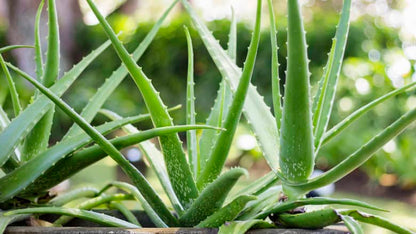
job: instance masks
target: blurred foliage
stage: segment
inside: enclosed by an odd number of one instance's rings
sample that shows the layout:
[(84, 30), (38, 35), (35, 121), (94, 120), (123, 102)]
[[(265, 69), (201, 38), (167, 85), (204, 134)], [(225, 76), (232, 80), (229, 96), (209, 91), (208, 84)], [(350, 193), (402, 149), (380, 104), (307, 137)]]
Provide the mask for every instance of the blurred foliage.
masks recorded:
[[(411, 65), (409, 72), (400, 75), (398, 82), (407, 83), (411, 81), (411, 76), (414, 72), (413, 61), (407, 60), (401, 49), (401, 42), (395, 30), (375, 23), (372, 19), (364, 17), (352, 23), (350, 30), (344, 65), (338, 87), (336, 104), (329, 124), (329, 128), (361, 106), (394, 89), (391, 79), (387, 74), (388, 69), (397, 61), (396, 57), (403, 58)], [(183, 24), (189, 24), (187, 17), (178, 17), (168, 25), (162, 28), (139, 62), (167, 105), (172, 106), (185, 103), (187, 53)], [(416, 93), (412, 92), (405, 95), (400, 95), (380, 105), (323, 148), (317, 160), (317, 167), (325, 170), (339, 162), (357, 149), (359, 145), (368, 140), (410, 108), (416, 108)], [(414, 156), (416, 132), (410, 129), (397, 138), (362, 167), (373, 180), (382, 180), (387, 175), (394, 180), (389, 183), (380, 182), (385, 185), (400, 185), (406, 187), (416, 187), (416, 157)], [(312, 73), (312, 91), (316, 90), (316, 83), (322, 74), (322, 68), (325, 64), (339, 16), (316, 8), (312, 18), (307, 23), (307, 39), (309, 46), (310, 69)], [(195, 82), (197, 121), (204, 122), (213, 103), (221, 77), (219, 73), (195, 31), (191, 31), (195, 53)], [(121, 63), (112, 50), (108, 49), (83, 75), (63, 97), (79, 112), (99, 86)], [(145, 112), (145, 106), (132, 79), (126, 79), (106, 103), (105, 107), (124, 115), (131, 115)], [(271, 106), (270, 68), (271, 56), (269, 37), (269, 32), (264, 30), (262, 36), (253, 78), (253, 82), (264, 96), (267, 103)], [(100, 26), (79, 25), (75, 38), (78, 48), (76, 61), (107, 39)], [(129, 51), (133, 51), (151, 28), (152, 22), (139, 23), (133, 33), (121, 36)], [(285, 19), (280, 17), (278, 21), (279, 29), (278, 36), (281, 84), (283, 88), (286, 51), (286, 32)], [(238, 49), (237, 64), (242, 67), (251, 33), (251, 29), (244, 24), (238, 24)], [(228, 38), (229, 21), (225, 20), (210, 21), (210, 27), (225, 49)], [(126, 17), (116, 13), (108, 17), (117, 31), (123, 30)], [(62, 135), (71, 124), (68, 118), (58, 111), (59, 118), (66, 120), (55, 126), (54, 132), (61, 131)], [(174, 112), (175, 123), (184, 123), (185, 110)], [(0, 85), (0, 104), (5, 100), (5, 109), (11, 105), (4, 95), (5, 85)], [(20, 90), (27, 89), (26, 85), (19, 79)], [(23, 99), (28, 100), (30, 94), (21, 91)], [(368, 91), (359, 90), (360, 85)], [(58, 140), (61, 136), (53, 136)], [(0, 41), (5, 37), (1, 34)]]

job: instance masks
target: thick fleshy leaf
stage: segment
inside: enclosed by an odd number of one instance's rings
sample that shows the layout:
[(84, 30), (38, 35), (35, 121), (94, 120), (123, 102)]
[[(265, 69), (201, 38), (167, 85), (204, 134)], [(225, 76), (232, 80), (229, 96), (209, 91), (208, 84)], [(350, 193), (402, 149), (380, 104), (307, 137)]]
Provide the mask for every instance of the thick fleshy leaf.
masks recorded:
[[(279, 152), (279, 137), (275, 120), (270, 111), (270, 109), (264, 102), (263, 98), (259, 95), (254, 86), (250, 85), (247, 94), (247, 99), (244, 105), (244, 114), (253, 130), (258, 140), (260, 146), (270, 167), (275, 171), (279, 166), (278, 160)], [(208, 51), (223, 77), (225, 78), (230, 87), (233, 92), (236, 90), (242, 73), (240, 68), (238, 68), (231, 58), (227, 54), (202, 21), (197, 15), (194, 10), (186, 0), (182, 0), (182, 4), (190, 16), (193, 23)], [(258, 121), (260, 119), (263, 121)]]
[(279, 224), (279, 226), (290, 228), (314, 229), (319, 229), (340, 222), (341, 220), (340, 216), (336, 210), (332, 209), (322, 209), (320, 210), (316, 210), (309, 212), (294, 214), (285, 213), (270, 217), (274, 222)]
[(394, 90), (365, 105), (360, 108), (352, 113), (325, 133), (322, 140), (322, 145), (325, 144), (339, 134), (351, 124), (355, 122), (359, 117), (371, 110), (376, 106), (389, 99), (395, 96), (411, 90), (415, 88), (416, 84), (416, 82), (413, 82), (400, 88)]
[(298, 199), (300, 200), (282, 202), (275, 205), (269, 209), (257, 215), (256, 218), (265, 218), (271, 214), (278, 214), (295, 209), (295, 208), (307, 205), (323, 205), (334, 204), (354, 206), (370, 209), (381, 211), (387, 211), (380, 208), (371, 205), (367, 203), (356, 200), (348, 199), (339, 199), (320, 197), (314, 197), (316, 198)]
[(254, 68), (260, 36), (261, 14), (261, 9), (262, 1), (258, 0), (257, 4), (256, 21), (254, 30), (245, 63), (244, 69), (241, 76), (240, 81), (236, 90), (230, 107), (223, 126), (227, 130), (220, 133), (203, 170), (198, 178), (197, 183), (198, 189), (202, 190), (205, 186), (213, 181), (218, 177), (222, 170), (226, 159), (228, 155), (237, 126), (240, 119), (252, 75)]
[[(115, 70), (111, 76), (105, 80), (104, 84), (100, 87), (81, 112), (81, 116), (90, 123), (108, 98), (123, 80), (127, 76), (128, 72), (127, 68), (123, 64), (116, 70)], [(177, 4), (178, 0), (172, 1), (172, 3), (155, 23), (153, 27), (132, 54), (132, 58), (136, 61), (139, 60), (150, 44), (160, 28), (173, 7)], [(66, 134), (64, 138), (74, 136), (82, 132), (82, 128), (81, 130), (75, 123)]]
[(218, 227), (222, 225), (226, 222), (233, 221), (237, 216), (244, 208), (248, 202), (256, 199), (257, 198), (253, 196), (243, 195), (236, 198), (228, 204), (223, 207), (208, 217), (197, 225), (196, 227), (207, 228), (214, 228)]
[[(187, 83), (186, 108), (186, 125), (196, 124), (195, 118), (196, 114), (195, 109), (194, 80), (194, 56), (193, 52), (192, 41), (188, 28), (184, 26), (187, 41), (188, 49), (188, 60)], [(187, 150), (188, 154), (188, 161), (190, 165), (191, 170), (193, 174), (194, 178), (196, 178), (200, 167), (199, 163), (200, 161), (198, 157), (198, 151), (196, 131), (195, 130), (191, 130), (186, 133)]]
[(319, 96), (316, 109), (313, 116), (314, 134), (314, 141), (315, 151), (319, 150), (322, 141), (322, 137), (326, 130), (329, 120), (335, 98), (335, 94), (337, 83), (340, 73), (345, 49), (347, 42), (349, 27), (350, 21), (349, 23), (350, 16), (351, 0), (343, 0), (343, 7), (340, 22), (339, 22), (326, 68), (322, 79), (324, 80), (322, 87), (318, 92)]
[[(39, 120), (52, 105), (52, 103), (45, 96), (41, 96), (28, 106), (26, 108), (20, 115), (15, 118), (5, 130), (0, 133), (0, 148), (2, 149), (0, 152), (0, 167), (4, 164), (15, 147), (29, 132)], [(60, 97), (78, 77), (87, 66), (111, 44), (107, 42), (84, 58), (59, 80), (56, 84), (51, 87), (51, 90)], [(11, 69), (20, 74), (25, 73), (13, 65), (7, 64)]]
[(274, 228), (275, 226), (263, 220), (259, 220), (253, 219), (254, 220), (242, 221), (235, 221), (224, 224), (220, 226), (218, 234), (240, 233), (245, 233), (250, 229), (255, 227), (256, 228)]
[[(287, 47), (288, 55), (286, 82), (285, 84), (283, 108), (280, 135), (280, 165), (282, 173), (287, 180), (294, 183), (306, 181), (313, 171), (314, 165), (314, 150), (312, 128), (312, 121), (310, 101), (310, 87), (307, 51), (307, 47), (301, 12), (298, 0), (288, 1), (288, 49)], [(286, 194), (292, 199), (296, 199), (297, 194), (292, 194), (284, 188)]]
[(348, 210), (339, 212), (343, 215), (347, 215), (360, 222), (366, 223), (378, 226), (392, 231), (396, 233), (403, 234), (410, 234), (414, 233), (406, 228), (395, 224), (391, 222), (387, 219), (374, 215), (355, 210)]
[(401, 117), (357, 150), (352, 154), (345, 159), (340, 163), (328, 171), (321, 175), (316, 177), (305, 183), (297, 184), (290, 184), (289, 182), (285, 182), (291, 189), (300, 193), (304, 193), (308, 191), (322, 187), (335, 182), (342, 178), (357, 168), (369, 159), (369, 158), (389, 141), (399, 134), (404, 130), (411, 124), (416, 120), (416, 109), (414, 109), (401, 116)]
[(14, 222), (16, 222), (27, 218), (30, 215), (24, 214), (19, 214), (6, 216), (2, 215), (5, 213), (1, 212), (0, 213), (0, 233), (4, 233), (4, 232), (8, 225)]
[(120, 219), (100, 213), (73, 208), (53, 207), (41, 207), (37, 208), (29, 208), (10, 211), (3, 214), (6, 216), (11, 216), (23, 214), (55, 214), (66, 215), (71, 216), (90, 221), (106, 226), (122, 227), (127, 228), (139, 228), (138, 226)]
[(64, 194), (58, 196), (54, 198), (48, 202), (50, 205), (57, 206), (62, 206), (72, 201), (82, 198), (91, 198), (97, 196), (99, 192), (99, 190), (95, 188), (91, 187), (81, 187), (83, 188), (76, 189)]
[[(67, 115), (85, 131), (113, 160), (117, 162), (131, 180), (140, 190), (140, 191), (156, 212), (160, 215), (166, 215), (160, 218), (170, 225), (174, 223), (174, 218), (172, 215), (168, 216), (167, 214), (170, 214), (168, 210), (160, 198), (140, 171), (129, 162), (101, 133), (94, 128), (77, 113), (56, 95), (36, 80), (29, 76), (24, 76), (25, 79), (31, 83), (53, 102)], [(172, 134), (171, 132), (166, 134)]]
[[(41, 80), (42, 84), (49, 88), (53, 85), (58, 78), (60, 54), (60, 45), (59, 32), (58, 19), (55, 0), (48, 0), (48, 47), (46, 57), (45, 69)], [(47, 112), (43, 116), (36, 124), (26, 138), (23, 147), (23, 161), (29, 160), (45, 150), (46, 150), (49, 144), (55, 109), (52, 105)]]
[[(110, 194), (110, 195), (102, 193), (98, 196), (87, 200), (75, 206), (69, 208), (75, 208), (83, 210), (90, 210), (104, 204), (107, 204), (113, 201), (133, 200), (132, 199), (134, 198), (130, 195), (124, 194)], [(53, 224), (55, 226), (62, 226), (64, 225), (73, 219), (73, 217), (69, 216), (61, 216), (61, 217), (54, 221)]]
[(340, 216), (342, 220), (347, 227), (351, 234), (364, 234), (364, 233), (360, 224), (355, 220), (351, 217), (342, 215)]
[(278, 130), (280, 130), (281, 124), (282, 111), (281, 102), (280, 84), (279, 71), (278, 53), (277, 36), (277, 30), (275, 20), (276, 22), (273, 7), (272, 0), (268, 0), (269, 17), (270, 23), (270, 37), (272, 54), (271, 69), (272, 96), (274, 112), (275, 117)]
[[(0, 186), (3, 190), (0, 194), (0, 201), (4, 201), (12, 197), (27, 187), (31, 183), (59, 160), (67, 155), (84, 146), (92, 141), (88, 135), (84, 133), (75, 138), (69, 139), (55, 145), (37, 156), (36, 158), (29, 161), (0, 179)], [(97, 127), (97, 131), (101, 132), (105, 134), (124, 125), (140, 120), (146, 119), (147, 116), (141, 116), (137, 117), (132, 117), (108, 123), (101, 126)], [(153, 134), (148, 136), (147, 138), (157, 136)], [(155, 129), (150, 130), (154, 133)], [(56, 171), (57, 174), (60, 171)]]
[(115, 209), (119, 211), (119, 212), (123, 214), (127, 221), (136, 225), (140, 227), (141, 227), (141, 225), (134, 214), (122, 203), (120, 202), (114, 201), (110, 203), (109, 208), (111, 209)]
[[(149, 112), (151, 114), (153, 123), (155, 127), (173, 126), (172, 119), (168, 113), (166, 107), (162, 101), (159, 94), (155, 89), (140, 67), (135, 62), (119, 40), (110, 26), (94, 4), (92, 0), (87, 0), (90, 7), (99, 21), (104, 30), (111, 41), (115, 50), (129, 72), (139, 89)], [(164, 156), (166, 166), (173, 188), (181, 203), (184, 207), (188, 207), (198, 195), (198, 191), (195, 183), (183, 149), (182, 144), (177, 134), (170, 134), (159, 138), (160, 143)], [(182, 173), (177, 173), (179, 171)]]
[(187, 227), (191, 227), (196, 225), (221, 208), (229, 192), (233, 187), (236, 183), (239, 178), (243, 175), (247, 175), (247, 170), (240, 168), (235, 168), (226, 172), (219, 177), (205, 188), (198, 197), (192, 204), (190, 208), (181, 216), (179, 220), (181, 225)]
[(256, 196), (259, 199), (249, 202), (243, 212), (239, 215), (237, 219), (240, 220), (248, 220), (255, 219), (257, 215), (263, 211), (270, 209), (272, 207), (279, 202), (280, 196), (278, 195), (282, 193), (282, 188), (279, 184), (279, 186), (275, 186), (270, 188)]
[[(184, 212), (183, 208), (174, 192), (167, 173), (166, 167), (163, 162), (163, 155), (156, 147), (151, 141), (146, 141), (138, 144), (138, 146), (142, 152), (147, 161), (155, 172), (155, 173), (159, 180), (164, 190), (172, 204), (172, 205), (176, 212), (180, 215)], [(112, 120), (122, 119), (122, 117), (115, 113), (107, 110), (100, 112)], [(132, 125), (127, 125), (122, 127), (124, 131), (129, 134), (135, 134), (140, 131)]]
[(6, 78), (9, 88), (9, 93), (10, 93), (13, 106), (13, 108), (15, 116), (18, 116), (20, 113), (22, 109), (19, 99), (19, 97), (15, 84), (7, 67), (4, 60), (2, 55), (0, 53), (0, 64), (4, 74), (5, 74)]

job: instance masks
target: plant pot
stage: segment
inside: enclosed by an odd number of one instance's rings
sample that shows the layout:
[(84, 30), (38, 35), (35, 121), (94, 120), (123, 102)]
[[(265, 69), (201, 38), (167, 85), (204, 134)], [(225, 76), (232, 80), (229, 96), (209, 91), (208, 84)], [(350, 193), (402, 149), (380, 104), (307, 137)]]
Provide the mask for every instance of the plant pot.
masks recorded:
[[(174, 233), (210, 234), (216, 234), (219, 230), (216, 228), (156, 228), (144, 211), (133, 211), (138, 220), (143, 226), (143, 228), (137, 229), (132, 229), (109, 227), (102, 227), (98, 224), (88, 221), (76, 218), (67, 223), (65, 227), (42, 227), (24, 226), (30, 221), (28, 220), (15, 223), (10, 226), (6, 229), (5, 234), (62, 234), (60, 233), (69, 234), (91, 234), (96, 233), (101, 234), (105, 233), (120, 234), (131, 234), (154, 233), (161, 233), (165, 234)], [(314, 230), (296, 229), (257, 229), (248, 231), (247, 233), (254, 234), (332, 234), (345, 234), (349, 231), (342, 225), (334, 225), (323, 229)], [(123, 217), (120, 212), (113, 210), (98, 210), (98, 212), (110, 215), (122, 219)], [(42, 219), (48, 221), (52, 221), (59, 217), (58, 215), (42, 215)]]

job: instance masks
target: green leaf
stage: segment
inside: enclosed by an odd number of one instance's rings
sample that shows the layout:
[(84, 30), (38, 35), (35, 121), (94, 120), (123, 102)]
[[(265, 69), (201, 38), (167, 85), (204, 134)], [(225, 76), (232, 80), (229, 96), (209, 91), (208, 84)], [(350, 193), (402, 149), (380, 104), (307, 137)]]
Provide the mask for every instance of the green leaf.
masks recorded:
[(57, 206), (62, 206), (74, 200), (76, 200), (82, 198), (89, 198), (97, 196), (99, 192), (99, 190), (95, 188), (91, 187), (81, 187), (83, 188), (76, 189), (64, 194), (58, 196), (54, 198), (48, 202), (50, 205)]
[(14, 215), (4, 216), (4, 212), (0, 212), (0, 233), (4, 233), (8, 225), (14, 222), (16, 222), (27, 218), (30, 215), (22, 214), (18, 214)]
[(11, 51), (12, 50), (22, 48), (34, 48), (34, 46), (30, 45), (12, 45), (8, 46), (2, 47), (0, 49), (0, 54)]
[(358, 109), (348, 116), (325, 133), (322, 140), (322, 145), (326, 144), (328, 142), (340, 133), (361, 116), (366, 113), (377, 105), (397, 95), (415, 88), (416, 86), (416, 82), (413, 82), (400, 88), (394, 90), (386, 94), (367, 104)]
[(179, 220), (181, 225), (188, 227), (194, 226), (208, 217), (221, 208), (229, 192), (233, 187), (236, 183), (239, 178), (243, 175), (247, 175), (247, 171), (242, 168), (235, 168), (226, 172), (219, 177), (205, 188), (198, 197), (192, 204), (190, 208), (181, 216)]
[(52, 101), (67, 115), (85, 131), (114, 161), (118, 164), (132, 181), (140, 190), (143, 195), (159, 215), (165, 215), (161, 219), (170, 225), (174, 223), (174, 217), (171, 215), (166, 207), (149, 183), (137, 168), (132, 165), (99, 131), (93, 127), (56, 95), (40, 83), (29, 76), (23, 77), (30, 82)]
[[(137, 188), (127, 183), (121, 182), (112, 182), (110, 185), (122, 190), (123, 190), (131, 194), (142, 206), (144, 210), (149, 217), (156, 226), (157, 227), (163, 228), (164, 227), (168, 227), (163, 221), (160, 216), (161, 214), (156, 213), (155, 211), (146, 200)], [(177, 226), (177, 219), (172, 216), (173, 220), (171, 221), (175, 222), (169, 225), (173, 225)]]
[[(123, 64), (116, 70), (115, 70), (111, 76), (105, 80), (104, 84), (100, 87), (84, 108), (81, 113), (81, 115), (86, 121), (91, 122), (94, 117), (103, 105), (104, 103), (113, 92), (124, 79), (127, 75), (128, 71)], [(139, 60), (147, 48), (150, 44), (165, 20), (169, 13), (179, 0), (172, 1), (172, 3), (157, 21), (154, 25), (150, 31), (139, 45), (132, 54), (132, 56), (135, 61)], [(66, 134), (64, 138), (74, 136), (83, 131), (75, 123)]]
[[(66, 157), (59, 161), (52, 167), (44, 172), (41, 176), (32, 183), (27, 186), (25, 190), (19, 193), (19, 196), (26, 197), (42, 192), (54, 186), (83, 169), (107, 156), (107, 154), (97, 145), (92, 146), (74, 153), (71, 157)], [(156, 136), (154, 133), (146, 131), (113, 139), (110, 141), (116, 148), (121, 149), (141, 142)], [(196, 125), (194, 126), (178, 126), (162, 128), (165, 133), (184, 131), (191, 129), (195, 129), (212, 128), (208, 126)], [(72, 139), (71, 137), (68, 141)]]
[(256, 228), (274, 228), (275, 226), (263, 220), (249, 220), (247, 221), (235, 221), (223, 224), (219, 229), (219, 230), (218, 234), (228, 234), (232, 233), (234, 234), (241, 233), (245, 233), (250, 229), (255, 227)]
[[(231, 89), (227, 84), (224, 77), (221, 81), (219, 90), (218, 90), (216, 99), (206, 122), (207, 125), (222, 127), (229, 110), (232, 101), (233, 95)], [(204, 130), (201, 135), (199, 143), (199, 161), (200, 167), (198, 171), (198, 177), (200, 176), (200, 172), (204, 169), (206, 163), (219, 136), (219, 132), (217, 131)], [(228, 46), (227, 54), (233, 61), (235, 64), (237, 52), (237, 21), (233, 7), (232, 9), (232, 18), (230, 28)]]
[[(194, 79), (194, 56), (193, 51), (192, 40), (188, 28), (185, 26), (184, 28), (186, 36), (188, 48), (188, 64), (187, 79), (186, 112), (186, 125), (193, 125), (196, 123), (195, 118), (196, 115), (195, 110)], [(187, 145), (188, 157), (188, 161), (190, 165), (191, 170), (195, 179), (197, 175), (199, 170), (199, 163), (198, 154), (197, 147), (198, 149), (197, 143), (196, 130), (191, 130), (186, 132)]]
[(314, 197), (316, 198), (298, 199), (300, 200), (282, 202), (277, 204), (265, 211), (257, 215), (256, 218), (265, 218), (271, 214), (278, 214), (286, 212), (302, 206), (309, 205), (321, 205), (336, 204), (354, 206), (370, 209), (381, 211), (386, 211), (386, 210), (376, 207), (367, 203), (356, 200), (348, 199), (339, 199), (320, 197)]
[[(281, 124), (280, 153), (280, 165), (282, 173), (287, 180), (294, 183), (305, 181), (312, 173), (314, 166), (313, 133), (312, 135), (312, 120), (310, 102), (310, 91), (308, 61), (305, 34), (299, 3), (297, 0), (288, 1), (288, 52), (287, 71), (284, 95), (284, 101)], [(284, 185), (284, 192), (292, 199), (294, 195), (287, 192)]]
[(276, 215), (278, 217), (272, 217), (271, 219), (280, 226), (290, 228), (314, 229), (319, 229), (339, 222), (341, 219), (337, 211), (333, 209), (320, 209), (322, 210), (317, 210), (309, 212), (294, 214), (285, 213)]
[[(0, 201), (4, 201), (10, 198), (26, 188), (31, 183), (59, 160), (78, 149), (84, 146), (92, 141), (88, 135), (84, 133), (75, 138), (69, 139), (57, 144), (40, 154), (35, 158), (29, 161), (0, 179), (0, 186), (2, 190), (0, 194)], [(101, 126), (97, 127), (97, 131), (106, 134), (126, 124), (140, 120), (146, 119), (147, 116), (139, 116), (137, 117), (133, 117), (108, 123)], [(157, 129), (159, 130), (154, 129), (141, 133), (142, 137), (147, 134), (148, 136), (143, 139), (148, 139), (157, 135), (157, 132), (161, 133), (167, 130)], [(63, 169), (58, 168), (56, 173)], [(154, 133), (149, 135), (151, 132)], [(64, 181), (61, 180), (57, 182)]]
[(215, 180), (221, 172), (229, 152), (236, 129), (239, 122), (249, 86), (253, 71), (257, 53), (258, 46), (260, 39), (261, 9), (262, 1), (258, 0), (257, 5), (257, 10), (255, 27), (249, 48), (243, 72), (240, 81), (236, 90), (229, 110), (224, 123), (224, 128), (228, 130), (220, 133), (212, 151), (204, 168), (202, 171), (200, 176), (197, 181), (198, 189), (202, 190), (205, 186)]
[[(254, 86), (250, 85), (248, 90), (247, 97), (244, 106), (244, 114), (251, 126), (268, 163), (273, 170), (277, 170), (278, 166), (279, 144), (279, 137), (276, 125), (276, 121), (270, 111), (270, 109), (264, 102), (263, 98), (259, 95)], [(235, 92), (241, 76), (241, 69), (237, 67), (230, 57), (226, 53), (222, 48), (218, 42), (209, 31), (206, 26), (198, 16), (186, 0), (182, 0), (182, 4), (190, 16), (193, 23), (208, 51), (223, 77), (225, 78), (231, 89)], [(258, 121), (260, 119), (263, 121)]]
[(410, 234), (415, 233), (405, 228), (395, 224), (384, 218), (374, 215), (355, 210), (348, 210), (339, 212), (343, 215), (347, 215), (360, 222), (371, 224), (390, 230), (399, 234)]
[[(135, 62), (119, 40), (108, 23), (98, 10), (95, 5), (91, 0), (87, 0), (87, 1), (95, 15), (104, 29), (107, 35), (112, 42), (114, 48), (141, 92), (145, 103), (152, 117), (152, 120), (155, 127), (173, 126), (172, 120), (158, 93), (153, 86), (142, 70)], [(199, 194), (194, 181), (180, 140), (177, 134), (170, 134), (159, 138), (160, 143), (162, 148), (167, 169), (173, 188), (181, 203), (184, 207), (188, 207)]]
[(118, 210), (121, 214), (122, 213), (127, 220), (127, 221), (136, 225), (140, 227), (141, 227), (141, 225), (135, 216), (124, 204), (120, 202), (112, 201), (109, 206), (110, 208)]
[[(48, 0), (48, 49), (46, 55), (45, 71), (42, 78), (42, 84), (49, 88), (54, 84), (58, 77), (60, 53), (59, 32), (58, 19), (56, 9), (55, 0)], [(26, 138), (24, 143), (23, 152), (23, 160), (27, 161), (34, 157), (45, 150), (46, 150), (49, 144), (49, 139), (51, 132), (55, 109), (52, 105), (47, 112), (43, 116), (36, 124)]]
[(226, 222), (233, 221), (237, 216), (244, 208), (248, 202), (256, 199), (256, 197), (252, 196), (244, 195), (242, 195), (236, 198), (228, 204), (217, 211), (208, 217), (203, 221), (199, 223), (196, 227), (205, 228), (215, 228), (220, 226)]
[(248, 203), (246, 207), (237, 218), (239, 220), (247, 220), (254, 219), (256, 218), (258, 214), (265, 210), (269, 209), (279, 202), (280, 196), (278, 195), (282, 193), (282, 188), (279, 184), (279, 186), (276, 186), (272, 187), (261, 193), (257, 196), (258, 199), (254, 201)]
[(282, 111), (281, 102), (280, 84), (279, 71), (278, 53), (277, 36), (277, 30), (275, 21), (275, 16), (274, 14), (272, 0), (268, 0), (268, 4), (270, 25), (270, 37), (272, 54), (271, 69), (272, 96), (274, 112), (275, 117), (278, 130), (280, 130), (281, 124)]
[[(0, 167), (4, 164), (15, 147), (29, 132), (39, 120), (52, 105), (52, 104), (45, 96), (41, 96), (28, 106), (26, 108), (20, 115), (16, 117), (4, 131), (0, 133), (0, 148), (2, 149), (0, 152)], [(109, 46), (109, 42), (104, 43), (104, 44), (84, 58), (59, 80), (55, 85), (51, 87), (51, 91), (52, 91), (59, 96), (63, 94), (68, 88), (78, 77), (85, 68), (100, 54)], [(24, 74), (24, 72), (11, 64), (7, 64), (10, 68), (19, 74)]]
[(20, 113), (22, 109), (19, 99), (19, 97), (15, 84), (7, 67), (5, 64), (5, 62), (2, 55), (0, 53), (0, 64), (4, 73), (6, 77), (9, 88), (15, 116), (18, 116)]
[(321, 145), (322, 137), (326, 130), (334, 101), (337, 83), (340, 73), (348, 35), (351, 3), (351, 0), (343, 0), (343, 7), (340, 20), (333, 43), (327, 65), (322, 79), (324, 79), (322, 89), (318, 92), (320, 94), (316, 110), (313, 115), (314, 133), (314, 141), (315, 151), (318, 151)]
[(243, 194), (250, 195), (258, 195), (272, 186), (278, 181), (276, 174), (272, 171), (252, 182), (248, 185), (243, 187), (241, 190), (236, 193), (236, 196), (243, 195)]
[(36, 73), (36, 79), (41, 80), (43, 76), (43, 64), (41, 44), (40, 25), (41, 15), (44, 4), (44, 0), (41, 0), (41, 1), (38, 8), (35, 21), (34, 35), (35, 41), (35, 53)]
[[(164, 190), (172, 204), (172, 205), (176, 212), (180, 215), (183, 213), (183, 208), (178, 199), (173, 189), (169, 179), (165, 165), (163, 163), (163, 156), (161, 152), (157, 149), (153, 143), (149, 141), (146, 141), (139, 144), (138, 145), (143, 154), (146, 159), (146, 161), (150, 163), (150, 165), (154, 171), (160, 182)], [(101, 110), (101, 113), (105, 115), (109, 118), (113, 120), (122, 119), (122, 117), (115, 113), (110, 111), (105, 111)], [(127, 125), (123, 127), (124, 131), (129, 134), (135, 134), (140, 131), (132, 125)]]
[(323, 174), (312, 179), (305, 183), (299, 184), (293, 184), (285, 183), (293, 189), (301, 193), (325, 186), (335, 182), (342, 178), (357, 168), (365, 162), (377, 151), (382, 147), (389, 141), (399, 134), (405, 129), (412, 123), (416, 120), (416, 108), (406, 113), (376, 136), (369, 141), (345, 159), (340, 163), (328, 171)]
[(40, 207), (38, 208), (29, 208), (10, 211), (3, 214), (6, 216), (25, 214), (55, 214), (66, 215), (71, 216), (90, 221), (106, 226), (110, 226), (128, 228), (140, 228), (136, 225), (117, 218), (100, 213), (73, 208), (53, 207)]
[(347, 227), (351, 234), (364, 234), (364, 233), (360, 224), (355, 220), (351, 217), (350, 216), (340, 215), (341, 218), (344, 223)]
[[(100, 195), (91, 199), (89, 199), (71, 208), (75, 208), (83, 210), (90, 210), (104, 204), (111, 203), (109, 202), (115, 201), (132, 200), (133, 197), (131, 195), (123, 194), (113, 194), (109, 195), (105, 194), (100, 194)], [(73, 219), (73, 217), (69, 216), (62, 216), (53, 222), (53, 226), (62, 226), (64, 225)]]

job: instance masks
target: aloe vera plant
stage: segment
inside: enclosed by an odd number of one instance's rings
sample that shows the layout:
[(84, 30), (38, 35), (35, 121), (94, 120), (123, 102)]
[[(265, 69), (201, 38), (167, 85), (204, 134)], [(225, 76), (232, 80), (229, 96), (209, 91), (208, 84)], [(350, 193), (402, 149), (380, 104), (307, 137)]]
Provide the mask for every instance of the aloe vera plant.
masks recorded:
[[(270, 19), (270, 37), (272, 52), (272, 78), (273, 113), (251, 83), (260, 37), (262, 0), (258, 0), (253, 33), (243, 69), (236, 66), (236, 18), (232, 19), (227, 51), (223, 49), (186, 0), (180, 0), (221, 74), (222, 79), (215, 103), (205, 125), (195, 125), (194, 61), (192, 42), (188, 28), (184, 27), (188, 56), (186, 115), (186, 126), (174, 126), (169, 112), (158, 92), (137, 62), (152, 40), (169, 12), (180, 1), (174, 0), (133, 54), (128, 52), (92, 0), (86, 0), (110, 40), (78, 63), (60, 79), (56, 80), (59, 69), (59, 44), (57, 15), (54, 0), (48, 0), (49, 24), (48, 51), (44, 66), (39, 41), (39, 17), (43, 8), (43, 0), (40, 4), (35, 24), (36, 79), (1, 58), (0, 63), (6, 76), (12, 98), (15, 116), (12, 121), (0, 107), (0, 165), (5, 175), (0, 178), (0, 215), (0, 234), (10, 222), (26, 218), (32, 214), (56, 213), (63, 216), (54, 222), (55, 226), (63, 225), (74, 216), (109, 226), (136, 228), (142, 226), (122, 201), (129, 200), (137, 201), (157, 227), (219, 227), (219, 233), (243, 233), (252, 227), (303, 228), (317, 229), (342, 221), (352, 233), (362, 233), (361, 222), (377, 225), (399, 233), (412, 233), (406, 229), (377, 216), (366, 214), (358, 210), (337, 210), (329, 207), (308, 212), (303, 206), (318, 206), (335, 204), (380, 211), (386, 210), (360, 201), (348, 199), (318, 198), (305, 198), (306, 193), (339, 180), (371, 157), (373, 153), (416, 120), (416, 109), (408, 112), (332, 169), (317, 177), (310, 178), (319, 149), (373, 107), (390, 98), (414, 87), (416, 83), (412, 83), (391, 92), (362, 107), (331, 129), (327, 129), (348, 36), (351, 0), (344, 0), (340, 19), (326, 66), (315, 97), (311, 95), (306, 41), (301, 10), (298, 0), (288, 0), (288, 63), (284, 96), (280, 94), (280, 87), (276, 25), (272, 0), (267, 1)], [(272, 170), (265, 176), (229, 196), (240, 177), (248, 174), (244, 168), (235, 168), (222, 172), (241, 116), (245, 115)], [(111, 43), (122, 64), (105, 82), (79, 115), (59, 97)], [(107, 155), (114, 159), (131, 179), (133, 184), (114, 181), (100, 190), (88, 187), (55, 197), (46, 195), (48, 189)], [(134, 81), (150, 114), (129, 117), (123, 117), (109, 110), (100, 109), (105, 101), (128, 73)], [(117, 149), (137, 145), (156, 174), (169, 201), (163, 201), (142, 173), (126, 160)], [(75, 122), (60, 143), (47, 148), (54, 108), (59, 108)], [(37, 88), (33, 103), (23, 109), (10, 70), (24, 78)], [(127, 219), (122, 220), (96, 213), (90, 209), (103, 205), (120, 211)], [(150, 118), (155, 128), (141, 132), (131, 124)], [(99, 112), (112, 121), (93, 128), (90, 123)], [(127, 136), (107, 140), (103, 135), (121, 127)], [(187, 156), (177, 133), (187, 131)], [(158, 136), (161, 151), (146, 139)], [(9, 50), (27, 46), (0, 47), (0, 54)], [(107, 192), (111, 187), (123, 191), (114, 194)], [(202, 133), (199, 138), (195, 129), (201, 129)]]

